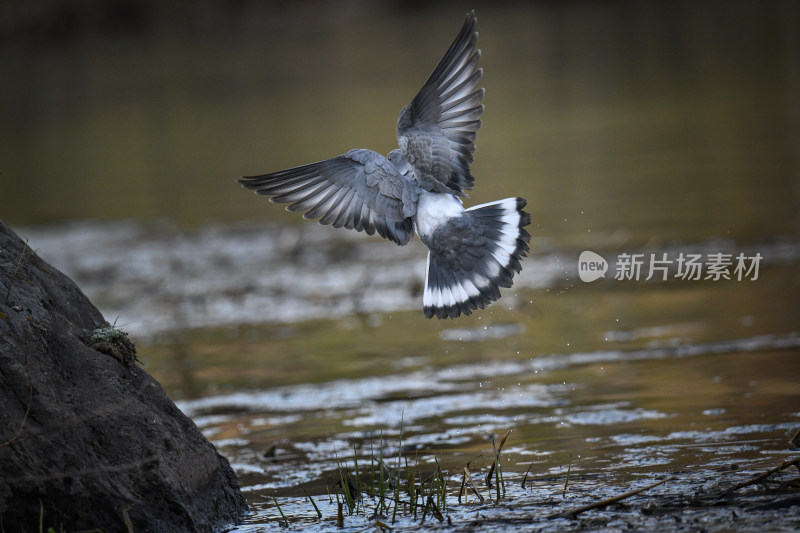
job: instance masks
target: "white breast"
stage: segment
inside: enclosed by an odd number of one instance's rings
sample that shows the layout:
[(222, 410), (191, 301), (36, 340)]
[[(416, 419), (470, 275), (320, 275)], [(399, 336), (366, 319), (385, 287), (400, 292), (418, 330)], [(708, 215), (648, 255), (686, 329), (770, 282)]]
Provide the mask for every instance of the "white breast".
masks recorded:
[(419, 199), (415, 221), (415, 228), (417, 233), (423, 240), (434, 233), (435, 229), (452, 218), (460, 216), (464, 211), (463, 207), (460, 200), (451, 194), (436, 193), (424, 192)]

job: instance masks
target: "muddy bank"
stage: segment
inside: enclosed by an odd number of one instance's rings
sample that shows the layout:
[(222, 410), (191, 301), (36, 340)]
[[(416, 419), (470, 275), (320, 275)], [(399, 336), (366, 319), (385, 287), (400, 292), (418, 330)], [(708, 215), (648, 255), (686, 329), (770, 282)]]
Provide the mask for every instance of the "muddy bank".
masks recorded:
[[(673, 472), (667, 475), (648, 475), (625, 485), (602, 471), (591, 475), (559, 476), (525, 476), (518, 474), (506, 475), (500, 498), (484, 484), (485, 469), (471, 473), (476, 491), (468, 489), (460, 497), (457, 491), (450, 491), (444, 506), (441, 499), (431, 499), (426, 505), (425, 486), (415, 485), (424, 492), (413, 509), (408, 493), (402, 490), (398, 493), (403, 504), (395, 514), (393, 503), (378, 513), (379, 499), (364, 492), (356, 512), (348, 514), (347, 507), (339, 518), (336, 504), (324, 496), (316, 497), (314, 509), (307, 497), (282, 497), (261, 513), (271, 515), (274, 524), (287, 523), (291, 526), (319, 532), (341, 530), (338, 521), (348, 530), (357, 531), (373, 527), (377, 530), (415, 531), (422, 527), (428, 530), (452, 533), (466, 531), (494, 532), (515, 531), (542, 532), (586, 531), (755, 532), (795, 532), (800, 526), (800, 478), (797, 471), (798, 457), (762, 471), (731, 466), (718, 469)], [(369, 472), (364, 471), (361, 478), (368, 480)], [(459, 487), (456, 479), (450, 484)]]
[(240, 518), (247, 508), (232, 468), (164, 393), (162, 387), (136, 363), (135, 348), (125, 334), (111, 326), (71, 280), (42, 260), (0, 220), (0, 406), (0, 524), (6, 532), (39, 530), (40, 525), (68, 530), (145, 531), (210, 531)]

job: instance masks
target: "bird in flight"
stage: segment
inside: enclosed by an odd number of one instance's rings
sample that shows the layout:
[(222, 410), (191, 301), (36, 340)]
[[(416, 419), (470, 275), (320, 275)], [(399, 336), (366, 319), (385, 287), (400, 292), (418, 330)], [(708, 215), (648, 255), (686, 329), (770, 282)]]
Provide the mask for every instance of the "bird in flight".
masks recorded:
[(369, 149), (353, 149), (334, 158), (268, 174), (242, 177), (238, 181), (246, 188), (270, 197), (271, 202), (288, 203), (287, 211), (304, 212), (304, 219), (319, 219), (319, 223), (379, 235), (401, 245), (409, 243), (415, 232), (429, 249), (423, 299), (425, 318), (455, 318), (485, 307), (501, 297), (500, 288), (511, 287), (514, 274), (521, 271), (521, 260), (529, 250), (530, 235), (524, 228), (530, 221), (530, 215), (524, 211), (525, 199), (514, 197), (466, 208), (461, 202), (475, 182), (469, 169), (483, 110), (482, 69), (478, 67), (480, 51), (477, 47), (476, 15), (469, 12), (459, 33), (417, 95), (401, 110), (397, 125), (398, 148), (384, 156)]

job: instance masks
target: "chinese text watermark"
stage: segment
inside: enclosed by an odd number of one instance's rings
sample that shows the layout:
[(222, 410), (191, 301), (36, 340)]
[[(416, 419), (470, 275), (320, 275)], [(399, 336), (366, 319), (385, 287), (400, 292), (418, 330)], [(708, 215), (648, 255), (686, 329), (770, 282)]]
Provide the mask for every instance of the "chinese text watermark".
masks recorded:
[[(749, 255), (742, 252), (737, 254), (720, 252), (708, 253), (660, 253), (621, 253), (617, 255), (613, 278), (617, 280), (647, 281), (653, 279), (663, 281), (670, 279), (721, 281), (719, 280), (754, 281), (758, 279), (760, 263), (763, 257), (760, 253)], [(578, 271), (580, 279), (585, 282), (591, 282), (604, 276), (609, 269), (609, 263), (600, 255), (591, 251), (585, 251), (580, 254), (578, 262)]]

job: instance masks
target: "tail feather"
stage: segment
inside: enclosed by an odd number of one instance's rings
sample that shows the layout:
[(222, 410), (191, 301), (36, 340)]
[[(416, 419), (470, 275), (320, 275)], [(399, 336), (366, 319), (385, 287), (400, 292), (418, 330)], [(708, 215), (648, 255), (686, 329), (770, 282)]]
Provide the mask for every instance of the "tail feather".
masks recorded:
[(508, 198), (503, 200), (472, 207), (439, 228), (427, 242), (429, 249), (426, 280), (423, 298), (424, 313), (427, 318), (455, 318), (463, 314), (468, 316), (474, 309), (481, 309), (500, 298), (500, 288), (512, 287), (514, 275), (521, 271), (521, 261), (529, 250), (530, 235), (524, 228), (530, 221), (530, 215), (522, 210), (527, 202), (521, 198)]

